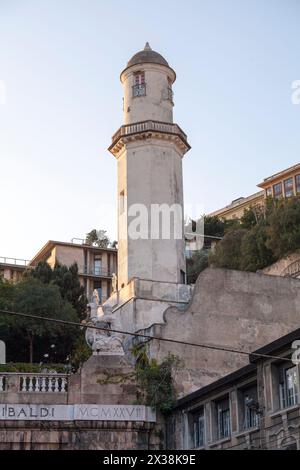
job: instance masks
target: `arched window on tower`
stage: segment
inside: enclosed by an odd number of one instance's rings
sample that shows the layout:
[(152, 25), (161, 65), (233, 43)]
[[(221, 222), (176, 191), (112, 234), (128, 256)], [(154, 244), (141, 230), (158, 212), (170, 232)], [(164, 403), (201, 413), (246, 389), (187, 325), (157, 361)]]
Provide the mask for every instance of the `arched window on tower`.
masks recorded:
[(139, 71), (134, 74), (133, 97), (145, 96), (147, 94), (146, 93), (145, 72), (141, 71)]

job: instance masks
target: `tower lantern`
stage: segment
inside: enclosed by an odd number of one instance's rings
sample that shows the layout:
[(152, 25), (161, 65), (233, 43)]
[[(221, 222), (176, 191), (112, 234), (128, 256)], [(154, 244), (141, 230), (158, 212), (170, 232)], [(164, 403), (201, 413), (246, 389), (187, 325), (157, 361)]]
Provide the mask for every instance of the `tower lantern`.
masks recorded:
[(172, 86), (177, 76), (164, 58), (146, 43), (145, 48), (132, 57), (120, 76), (124, 91), (124, 124), (114, 135), (109, 150), (117, 158), (118, 167), (118, 289), (125, 287), (132, 278), (181, 284), (185, 283), (185, 247), (183, 231), (183, 202), (182, 157), (190, 148), (185, 134), (178, 125), (173, 123), (173, 93)]

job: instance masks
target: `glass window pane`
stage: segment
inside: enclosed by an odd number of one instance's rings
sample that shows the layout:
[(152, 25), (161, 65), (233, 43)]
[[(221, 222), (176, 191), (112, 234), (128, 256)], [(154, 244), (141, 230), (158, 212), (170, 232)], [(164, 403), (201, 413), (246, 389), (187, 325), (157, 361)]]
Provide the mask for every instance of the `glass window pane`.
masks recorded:
[(285, 408), (297, 405), (298, 403), (299, 389), (297, 367), (295, 366), (288, 369), (281, 368), (283, 374), (281, 377), (279, 386), (280, 402), (280, 407)]
[(289, 197), (293, 196), (294, 192), (293, 185), (293, 180), (294, 179), (290, 178), (284, 181), (284, 187), (285, 197)]
[(204, 415), (204, 411), (202, 410), (201, 412), (194, 415), (193, 417), (193, 421), (194, 441), (194, 447), (197, 448), (204, 447), (205, 443), (205, 426)]
[(298, 176), (297, 174), (295, 178), (296, 190), (296, 194), (300, 194), (300, 174)]
[(272, 189), (270, 186), (268, 189), (267, 187), (266, 193), (267, 197), (268, 197), (272, 196)]
[(217, 402), (216, 406), (217, 408), (217, 421), (218, 439), (222, 439), (230, 436), (231, 434), (230, 412), (229, 398), (228, 398), (221, 401)]
[(282, 184), (281, 182), (279, 183), (274, 185), (273, 187), (274, 197), (276, 198), (280, 198), (282, 195)]

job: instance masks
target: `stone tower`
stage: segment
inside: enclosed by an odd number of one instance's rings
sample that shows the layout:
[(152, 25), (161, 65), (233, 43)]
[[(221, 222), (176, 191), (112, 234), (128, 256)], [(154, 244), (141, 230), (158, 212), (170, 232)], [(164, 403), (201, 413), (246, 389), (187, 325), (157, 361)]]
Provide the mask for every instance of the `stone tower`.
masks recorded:
[(118, 289), (122, 289), (134, 278), (155, 281), (181, 284), (185, 284), (185, 248), (183, 232), (183, 202), (182, 157), (190, 148), (185, 134), (173, 120), (173, 94), (172, 87), (176, 77), (175, 72), (161, 55), (151, 49), (148, 42), (144, 49), (133, 56), (121, 74), (121, 81), (124, 91), (123, 105), (124, 113), (124, 125), (114, 134), (109, 151), (117, 158), (118, 168)]

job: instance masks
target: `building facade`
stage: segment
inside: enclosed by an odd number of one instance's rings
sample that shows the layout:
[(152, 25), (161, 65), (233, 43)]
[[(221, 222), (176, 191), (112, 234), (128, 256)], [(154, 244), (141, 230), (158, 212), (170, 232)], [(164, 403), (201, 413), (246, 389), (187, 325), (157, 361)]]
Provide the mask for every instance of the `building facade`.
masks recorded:
[(21, 279), (24, 272), (29, 265), (30, 261), (28, 260), (4, 257), (0, 257), (0, 277), (2, 276), (5, 280), (13, 282), (17, 282)]
[[(116, 159), (118, 168), (118, 275), (119, 289), (125, 288), (132, 278), (183, 284), (186, 276), (183, 207), (182, 157), (190, 149), (186, 135), (173, 120), (173, 95), (172, 86), (176, 78), (175, 72), (161, 55), (151, 49), (148, 42), (144, 49), (133, 56), (121, 74), (121, 80), (124, 92), (124, 124), (114, 135), (109, 149)], [(168, 233), (164, 233), (163, 223), (166, 222)], [(161, 216), (164, 220), (161, 225)]]
[(98, 291), (99, 297), (101, 303), (105, 302), (110, 296), (112, 291), (112, 275), (117, 272), (117, 250), (110, 248), (100, 248), (85, 244), (69, 243), (54, 241), (48, 241), (40, 251), (34, 257), (28, 264), (28, 268), (35, 267), (40, 261), (46, 261), (53, 270), (56, 263), (69, 266), (77, 262), (79, 273), (79, 277), (81, 284), (85, 287), (85, 291), (88, 299), (90, 299), (95, 289)]
[[(300, 450), (300, 430), (299, 363), (300, 356), (299, 351), (295, 353), (296, 346), (299, 350), (300, 329), (293, 332), (258, 350), (250, 358), (250, 364), (215, 382), (198, 390), (178, 401), (167, 423), (167, 445), (168, 449), (233, 450), (252, 450), (257, 449), (280, 450)], [(264, 358), (263, 355), (272, 356)]]
[(215, 211), (209, 214), (211, 216), (216, 216), (225, 220), (236, 219), (240, 219), (243, 215), (245, 210), (252, 208), (256, 208), (260, 209), (264, 206), (264, 202), (267, 197), (272, 197), (276, 199), (283, 198), (288, 198), (294, 196), (300, 195), (300, 164), (297, 164), (289, 168), (266, 178), (262, 182), (257, 185), (261, 190), (247, 197), (242, 197), (235, 200), (227, 206), (221, 209)]
[(29, 373), (0, 373), (0, 450), (154, 450), (162, 447), (162, 423), (152, 408), (142, 405), (137, 405), (137, 388), (134, 376), (134, 369), (122, 356), (112, 355), (100, 356), (94, 354), (77, 374), (58, 374), (45, 371), (39, 374)]

